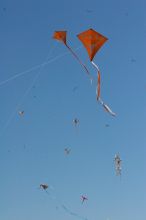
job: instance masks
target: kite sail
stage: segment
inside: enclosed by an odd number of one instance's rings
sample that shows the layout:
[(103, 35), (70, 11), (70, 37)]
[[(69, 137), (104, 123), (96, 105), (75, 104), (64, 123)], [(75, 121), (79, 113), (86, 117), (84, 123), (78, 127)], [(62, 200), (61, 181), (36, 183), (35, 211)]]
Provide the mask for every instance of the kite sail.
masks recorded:
[(49, 186), (46, 184), (40, 184), (40, 188), (43, 188), (41, 189), (46, 190)]
[(93, 65), (97, 70), (97, 83), (98, 81), (97, 85), (98, 87), (97, 96), (97, 101), (100, 96), (100, 71), (98, 67), (93, 61), (94, 56), (95, 56), (98, 51), (102, 46), (108, 39), (99, 33), (92, 29), (90, 29), (88, 30), (83, 32), (77, 35), (77, 36), (82, 43), (86, 49), (90, 60)]
[(90, 79), (92, 83), (92, 77), (91, 77), (89, 72), (87, 68), (81, 61), (74, 51), (68, 46), (66, 38), (67, 36), (67, 31), (55, 31), (53, 37), (54, 39), (59, 41), (63, 43), (69, 50), (76, 59), (81, 65), (82, 67), (83, 65), (83, 67), (90, 78)]
[(77, 35), (77, 36), (81, 42), (82, 42), (86, 49), (88, 53), (90, 60), (91, 61), (92, 61), (94, 57), (97, 52), (108, 39), (108, 38), (105, 37), (99, 33), (92, 29), (90, 29), (88, 30), (83, 32)]
[(102, 105), (107, 111), (107, 112), (111, 113), (111, 115), (115, 116), (115, 113), (112, 112), (108, 106), (103, 103), (100, 97), (100, 91), (101, 77), (99, 68), (93, 61), (94, 58), (96, 54), (99, 50), (104, 44), (104, 43), (109, 39), (92, 29), (89, 29), (77, 35), (78, 38), (82, 43), (86, 49), (90, 60), (93, 66), (96, 68), (97, 72), (97, 82), (96, 95), (96, 99), (99, 100)]

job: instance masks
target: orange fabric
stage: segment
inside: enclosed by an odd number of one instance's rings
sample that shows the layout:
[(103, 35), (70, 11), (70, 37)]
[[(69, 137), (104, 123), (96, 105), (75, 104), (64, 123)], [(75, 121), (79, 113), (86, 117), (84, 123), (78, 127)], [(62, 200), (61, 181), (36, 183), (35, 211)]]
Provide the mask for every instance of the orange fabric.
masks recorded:
[(66, 41), (67, 31), (55, 31), (53, 37), (54, 39), (60, 41), (64, 43), (66, 47), (67, 47), (72, 54), (84, 68), (87, 74), (90, 75), (90, 74), (87, 68), (86, 67), (81, 61), (76, 54), (68, 45)]
[(66, 46), (66, 37), (67, 31), (58, 31), (54, 32), (53, 38), (57, 40), (62, 41)]
[(99, 33), (92, 29), (90, 29), (88, 30), (83, 32), (77, 35), (77, 36), (81, 42), (82, 42), (86, 49), (88, 53), (90, 60), (92, 61), (96, 53), (101, 47), (108, 39)]

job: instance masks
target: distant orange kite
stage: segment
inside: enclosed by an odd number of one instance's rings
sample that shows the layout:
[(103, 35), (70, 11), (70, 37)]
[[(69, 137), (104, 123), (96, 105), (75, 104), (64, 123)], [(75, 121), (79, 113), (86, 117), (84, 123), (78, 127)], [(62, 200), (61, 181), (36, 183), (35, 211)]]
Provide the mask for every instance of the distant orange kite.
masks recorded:
[(91, 81), (92, 81), (92, 77), (91, 79), (90, 74), (87, 68), (81, 61), (73, 50), (68, 46), (66, 38), (67, 36), (67, 31), (55, 31), (53, 37), (55, 39), (63, 43), (69, 50), (72, 54), (83, 67), (88, 75), (89, 75)]

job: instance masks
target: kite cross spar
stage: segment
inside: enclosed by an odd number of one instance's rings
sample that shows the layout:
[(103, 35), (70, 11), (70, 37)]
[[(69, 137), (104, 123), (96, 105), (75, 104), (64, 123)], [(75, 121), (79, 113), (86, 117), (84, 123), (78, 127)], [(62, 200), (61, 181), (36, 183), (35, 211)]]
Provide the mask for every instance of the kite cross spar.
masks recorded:
[(110, 113), (113, 116), (115, 116), (115, 113), (101, 100), (100, 95), (100, 83), (101, 79), (99, 67), (93, 62), (94, 57), (98, 51), (108, 39), (99, 33), (92, 29), (89, 29), (77, 35), (78, 38), (82, 43), (86, 49), (90, 60), (93, 66), (96, 68), (97, 72), (97, 80), (96, 97), (97, 101), (99, 101), (106, 111)]
[(87, 74), (90, 78), (92, 84), (92, 79), (93, 81), (92, 77), (91, 77), (89, 72), (87, 68), (82, 62), (73, 50), (68, 46), (66, 38), (67, 34), (67, 31), (55, 31), (53, 37), (54, 39), (59, 41), (63, 43), (68, 49), (80, 64), (85, 70)]

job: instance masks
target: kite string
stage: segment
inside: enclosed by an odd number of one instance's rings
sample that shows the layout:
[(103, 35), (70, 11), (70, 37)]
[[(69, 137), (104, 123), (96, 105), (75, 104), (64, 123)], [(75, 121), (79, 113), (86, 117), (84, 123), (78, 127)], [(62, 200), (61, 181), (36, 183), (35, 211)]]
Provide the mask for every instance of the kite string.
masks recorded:
[(66, 46), (72, 54), (78, 61), (80, 64), (81, 65), (83, 66), (87, 74), (89, 75), (91, 83), (92, 84), (93, 79), (90, 74), (90, 73), (87, 68), (81, 61), (79, 58), (70, 47), (66, 44), (65, 43)]
[[(14, 117), (17, 110), (22, 103), (22, 102), (28, 94), (31, 89), (36, 81), (40, 74), (40, 71), (35, 77), (32, 83), (28, 89), (27, 89), (25, 93), (21, 98), (17, 105), (16, 106), (15, 110), (13, 111), (8, 120), (4, 126), (2, 132), (1, 130), (0, 136), (2, 136), (5, 130), (6, 130), (10, 123), (13, 119), (13, 117)], [(0, 86), (3, 85), (8, 82), (13, 80), (14, 79), (19, 77), (32, 70), (37, 69), (40, 67), (44, 67), (44, 66), (57, 60), (60, 58), (62, 58), (62, 57), (67, 55), (68, 54), (70, 53), (68, 52), (66, 52), (62, 54), (57, 56), (56, 57), (52, 59), (47, 62), (46, 61), (41, 64), (31, 68), (30, 70), (27, 70), (18, 74), (15, 75), (15, 76), (8, 79), (0, 83)], [(82, 46), (79, 47), (74, 50), (77, 50), (81, 48)]]
[(83, 220), (88, 220), (88, 219), (82, 216), (78, 215), (78, 214), (73, 212), (64, 205), (61, 205), (61, 206), (65, 211), (71, 215), (79, 218)]
[[(48, 61), (46, 61), (41, 64), (35, 65), (37, 66), (32, 67), (29, 69), (22, 72), (18, 73), (11, 77), (5, 80), (0, 82), (0, 86), (2, 86), (9, 82), (22, 76), (28, 73), (41, 67), (42, 65), (45, 66), (65, 56), (69, 54), (69, 52), (66, 52), (62, 54), (57, 56), (56, 57), (51, 59)], [(82, 46), (75, 48), (75, 50), (79, 50)]]
[(37, 80), (41, 73), (43, 66), (44, 68), (44, 63), (46, 63), (46, 62), (48, 59), (48, 58), (52, 52), (52, 49), (50, 53), (50, 50), (49, 52), (46, 59), (45, 58), (45, 62), (43, 62), (40, 66), (40, 69), (36, 76), (34, 78), (32, 82), (25, 92), (24, 94), (20, 99), (14, 110), (11, 114), (9, 118), (8, 119), (8, 120), (4, 126), (3, 130), (0, 135), (1, 137), (2, 135), (9, 125), (10, 123), (13, 119), (15, 115), (15, 114), (18, 110), (20, 106), (23, 102), (26, 96), (28, 95), (32, 88), (34, 84)]
[(74, 216), (80, 219), (85, 220), (89, 220), (87, 218), (80, 215), (76, 213), (71, 211), (68, 207), (61, 202), (59, 198), (58, 200), (56, 196), (52, 196), (51, 193), (49, 193), (46, 189), (45, 191), (50, 198), (50, 199), (54, 201), (55, 199), (56, 203), (57, 203), (59, 204), (54, 204), (59, 207), (60, 207), (67, 213), (72, 216)]

